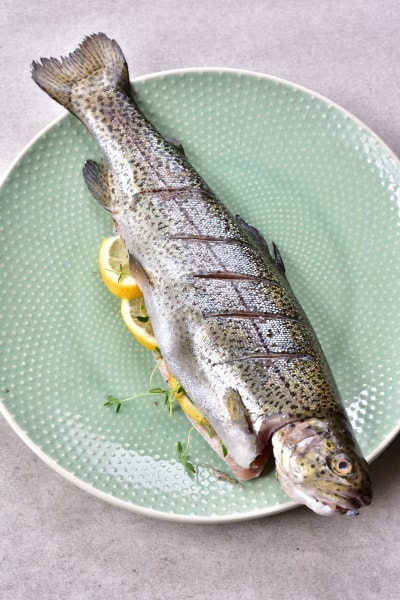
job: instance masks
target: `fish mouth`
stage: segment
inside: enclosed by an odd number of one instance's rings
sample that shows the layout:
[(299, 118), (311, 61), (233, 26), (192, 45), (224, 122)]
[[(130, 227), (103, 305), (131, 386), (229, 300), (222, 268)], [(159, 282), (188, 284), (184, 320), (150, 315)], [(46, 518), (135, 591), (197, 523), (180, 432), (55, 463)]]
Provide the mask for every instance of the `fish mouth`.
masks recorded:
[[(360, 509), (372, 503), (372, 490), (367, 486), (364, 488), (349, 487), (341, 490), (337, 488), (333, 493), (320, 488), (318, 493), (316, 489), (311, 496), (312, 500), (311, 502), (316, 508), (319, 514), (331, 515), (336, 514), (354, 516), (359, 514)], [(335, 482), (332, 479), (327, 481)]]
[(346, 501), (340, 504), (340, 500), (336, 505), (332, 505), (332, 507), (336, 513), (343, 515), (354, 516), (358, 515), (360, 509), (371, 504), (372, 500), (372, 494), (368, 493), (361, 494), (355, 490), (350, 489), (345, 492), (347, 493), (336, 492), (337, 496), (341, 497)]

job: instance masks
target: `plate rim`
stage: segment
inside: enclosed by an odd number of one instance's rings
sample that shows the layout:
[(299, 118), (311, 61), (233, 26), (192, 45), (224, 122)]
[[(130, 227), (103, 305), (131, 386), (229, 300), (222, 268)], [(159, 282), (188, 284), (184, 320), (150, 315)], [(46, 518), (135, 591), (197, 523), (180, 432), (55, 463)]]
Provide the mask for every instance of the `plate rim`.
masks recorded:
[(88, 483), (84, 481), (60, 465), (36, 444), (16, 421), (4, 406), (0, 398), (0, 412), (11, 427), (18, 436), (32, 452), (36, 455), (48, 466), (58, 474), (68, 481), (89, 494), (112, 505), (119, 507), (134, 513), (149, 517), (158, 518), (159, 520), (200, 524), (218, 524), (251, 520), (279, 514), (300, 506), (292, 501), (272, 507), (266, 510), (262, 509), (249, 511), (242, 513), (232, 513), (228, 515), (208, 515), (182, 514), (164, 511), (148, 508), (126, 501), (120, 499), (100, 490)]
[[(98, 489), (92, 485), (84, 481), (60, 465), (36, 444), (31, 439), (27, 433), (17, 422), (0, 397), (0, 412), (5, 420), (26, 446), (48, 466), (65, 479), (89, 494), (110, 504), (141, 515), (168, 521), (203, 524), (212, 524), (236, 522), (262, 518), (289, 511), (301, 505), (290, 500), (284, 504), (266, 509), (258, 509), (240, 513), (232, 513), (228, 515), (208, 515), (182, 514), (143, 507), (128, 501), (122, 500)], [(145, 82), (153, 79), (194, 74), (207, 74), (212, 73), (224, 75), (244, 76), (263, 80), (279, 84), (304, 93), (312, 99), (316, 99), (340, 112), (371, 136), (385, 150), (400, 170), (400, 159), (382, 138), (358, 117), (336, 102), (331, 100), (327, 97), (304, 86), (279, 77), (246, 69), (219, 67), (190, 67), (188, 68), (164, 70), (136, 77), (130, 79), (132, 85)], [(39, 140), (62, 121), (71, 117), (70, 112), (64, 109), (62, 113), (54, 118), (30, 139), (17, 154), (0, 178), (0, 190), (17, 166), (20, 161)], [(368, 463), (372, 463), (394, 440), (400, 434), (400, 421), (381, 442), (366, 458)]]

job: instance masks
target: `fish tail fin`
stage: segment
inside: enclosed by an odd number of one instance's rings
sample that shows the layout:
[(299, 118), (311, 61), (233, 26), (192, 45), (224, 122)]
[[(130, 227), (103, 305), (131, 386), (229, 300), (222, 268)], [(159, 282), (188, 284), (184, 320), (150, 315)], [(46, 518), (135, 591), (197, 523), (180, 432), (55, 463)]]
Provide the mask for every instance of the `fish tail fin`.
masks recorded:
[(130, 95), (129, 77), (128, 68), (123, 54), (118, 44), (102, 33), (97, 33), (85, 38), (75, 51), (66, 56), (59, 59), (53, 58), (41, 58), (39, 62), (34, 61), (31, 66), (32, 70), (32, 77), (36, 84), (57, 101), (79, 117), (79, 106), (83, 99), (92, 92), (107, 86), (123, 91)]

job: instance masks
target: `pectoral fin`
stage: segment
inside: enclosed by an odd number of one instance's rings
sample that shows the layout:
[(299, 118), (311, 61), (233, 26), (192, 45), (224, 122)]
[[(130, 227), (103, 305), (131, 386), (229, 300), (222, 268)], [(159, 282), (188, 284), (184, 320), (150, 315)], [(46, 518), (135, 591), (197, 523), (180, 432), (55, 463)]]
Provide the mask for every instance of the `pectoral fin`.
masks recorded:
[(224, 399), (224, 403), (231, 418), (233, 423), (240, 426), (244, 431), (252, 432), (252, 427), (248, 412), (238, 391), (232, 388), (228, 388), (225, 394)]

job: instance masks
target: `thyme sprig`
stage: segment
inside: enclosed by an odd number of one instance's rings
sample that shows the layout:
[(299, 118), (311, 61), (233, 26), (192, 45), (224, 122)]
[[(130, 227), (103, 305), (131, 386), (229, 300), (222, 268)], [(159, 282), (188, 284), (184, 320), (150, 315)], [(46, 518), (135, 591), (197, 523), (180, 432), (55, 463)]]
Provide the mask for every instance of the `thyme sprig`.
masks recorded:
[(106, 398), (107, 401), (104, 404), (104, 406), (116, 405), (116, 413), (119, 413), (123, 404), (129, 401), (154, 394), (160, 394), (160, 393), (164, 394), (169, 393), (168, 390), (163, 390), (160, 388), (154, 388), (150, 389), (146, 392), (139, 393), (122, 399), (109, 395)]
[(120, 262), (119, 266), (118, 279), (118, 283), (121, 281), (124, 276), (129, 275), (131, 274), (130, 270), (126, 271), (124, 271), (123, 266)]
[[(184, 392), (183, 387), (178, 383), (173, 389), (154, 386), (153, 382), (155, 375), (158, 371), (158, 366), (156, 363), (150, 375), (148, 389), (147, 391), (138, 393), (122, 399), (116, 397), (111, 395), (107, 396), (104, 406), (116, 406), (116, 413), (120, 412), (122, 405), (129, 401), (153, 395), (160, 395), (164, 397), (164, 402), (168, 409), (169, 414), (171, 417), (176, 399), (175, 394), (179, 394)], [(195, 426), (192, 426), (188, 432), (187, 438), (185, 444), (178, 440), (176, 448), (178, 460), (183, 466), (187, 473), (192, 475), (196, 473), (196, 467), (191, 460), (190, 450), (191, 436)], [(225, 473), (216, 469), (210, 465), (200, 463), (200, 466), (208, 467), (218, 479), (233, 483), (239, 482)], [(227, 454), (227, 449), (221, 441), (221, 448), (224, 458)], [(210, 437), (213, 437), (213, 430), (209, 424), (206, 428)]]
[(116, 406), (116, 413), (120, 412), (122, 405), (129, 401), (153, 395), (160, 395), (164, 397), (164, 404), (168, 407), (169, 416), (172, 416), (173, 409), (175, 404), (175, 393), (179, 393), (183, 391), (183, 389), (179, 384), (176, 390), (174, 389), (158, 387), (153, 387), (153, 381), (155, 374), (158, 370), (158, 366), (156, 364), (149, 378), (149, 388), (146, 392), (141, 392), (125, 398), (118, 398), (112, 395), (108, 395), (104, 404), (104, 406), (109, 406), (113, 405)]

